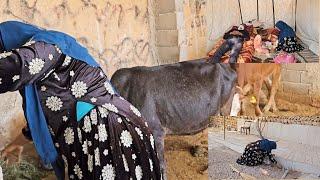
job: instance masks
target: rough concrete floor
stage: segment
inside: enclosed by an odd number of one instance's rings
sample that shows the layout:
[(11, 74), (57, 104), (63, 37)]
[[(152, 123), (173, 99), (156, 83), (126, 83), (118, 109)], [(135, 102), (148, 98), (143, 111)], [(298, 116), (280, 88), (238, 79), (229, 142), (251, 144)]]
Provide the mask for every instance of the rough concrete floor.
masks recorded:
[[(210, 142), (210, 134), (209, 132), (209, 179), (241, 179), (242, 177), (237, 173), (233, 172), (230, 166), (231, 165), (241, 172), (252, 176), (258, 179), (280, 179), (284, 173), (283, 170), (275, 166), (273, 167), (269, 165), (263, 165), (254, 167), (242, 166), (237, 164), (236, 161), (240, 154), (228, 148), (221, 144), (217, 143), (210, 143), (215, 141), (211, 140)], [(285, 179), (296, 179), (300, 177), (302, 173), (296, 172), (289, 172)], [(269, 174), (268, 176), (264, 175), (260, 169), (266, 170)]]

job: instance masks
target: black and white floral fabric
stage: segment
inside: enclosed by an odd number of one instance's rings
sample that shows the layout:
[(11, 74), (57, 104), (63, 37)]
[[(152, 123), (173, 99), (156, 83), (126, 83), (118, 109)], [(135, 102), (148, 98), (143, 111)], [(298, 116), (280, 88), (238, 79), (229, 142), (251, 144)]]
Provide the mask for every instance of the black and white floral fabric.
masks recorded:
[[(68, 169), (69, 179), (97, 179), (108, 180), (117, 179), (121, 180), (130, 179), (136, 180), (147, 179), (161, 179), (160, 169), (152, 133), (143, 119), (139, 110), (121, 97), (117, 95), (101, 69), (90, 66), (83, 62), (74, 60), (74, 59), (61, 53), (61, 51), (58, 47), (42, 42), (36, 42), (32, 41), (18, 49), (0, 54), (0, 94), (9, 91), (23, 90), (24, 86), (30, 84), (36, 84), (40, 100), (47, 122), (53, 140), (60, 157), (64, 160), (65, 165)], [(93, 107), (81, 119), (77, 119), (77, 103), (87, 103)]]
[(290, 53), (299, 52), (304, 50), (304, 47), (300, 44), (298, 44), (296, 37), (285, 37), (283, 42), (279, 42), (278, 45), (276, 49), (277, 51), (281, 51), (282, 50), (288, 53)]

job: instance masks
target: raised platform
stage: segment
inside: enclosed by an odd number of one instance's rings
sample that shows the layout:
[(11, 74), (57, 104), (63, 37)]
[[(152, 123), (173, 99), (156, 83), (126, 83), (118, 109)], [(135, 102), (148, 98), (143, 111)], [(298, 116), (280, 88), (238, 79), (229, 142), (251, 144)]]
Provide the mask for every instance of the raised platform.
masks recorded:
[[(299, 143), (286, 140), (278, 139), (272, 139), (277, 141), (278, 148), (272, 151), (276, 156), (277, 161), (285, 168), (288, 169), (298, 171), (305, 173), (313, 174), (316, 176), (320, 176), (320, 148), (317, 146)], [(213, 143), (220, 143), (233, 150), (242, 154), (246, 145), (252, 142), (259, 140), (259, 137), (255, 135), (245, 135), (238, 132), (227, 132), (225, 141), (223, 132), (209, 132), (209, 138), (210, 136), (209, 146)]]

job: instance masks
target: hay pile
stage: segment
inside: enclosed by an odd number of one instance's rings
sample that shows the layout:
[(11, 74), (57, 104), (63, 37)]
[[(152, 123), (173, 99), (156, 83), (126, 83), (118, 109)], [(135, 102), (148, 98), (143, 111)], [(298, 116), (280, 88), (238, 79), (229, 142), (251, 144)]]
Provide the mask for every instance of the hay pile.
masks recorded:
[(27, 180), (25, 179), (32, 180), (40, 180), (44, 177), (45, 177), (47, 173), (43, 171), (42, 171), (36, 167), (32, 161), (23, 160), (19, 163), (10, 164), (6, 164), (3, 160), (0, 160), (0, 166), (2, 167), (3, 171), (4, 180), (23, 180), (21, 179)]

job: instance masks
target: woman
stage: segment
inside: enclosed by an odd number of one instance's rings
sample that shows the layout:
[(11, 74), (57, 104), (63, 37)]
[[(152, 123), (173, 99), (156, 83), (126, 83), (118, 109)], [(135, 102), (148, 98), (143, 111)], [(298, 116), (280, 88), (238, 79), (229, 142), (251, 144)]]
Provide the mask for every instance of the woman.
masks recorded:
[(278, 45), (276, 49), (277, 51), (281, 51), (281, 50), (286, 52), (289, 53), (299, 52), (304, 50), (304, 47), (297, 42), (296, 34), (292, 28), (289, 25), (282, 21), (278, 21), (275, 26), (280, 31), (279, 36), (279, 41)]
[(276, 161), (271, 153), (272, 150), (277, 148), (277, 146), (276, 142), (268, 140), (269, 139), (262, 139), (264, 140), (259, 140), (255, 142), (253, 142), (247, 145), (243, 154), (237, 161), (237, 163), (241, 165), (254, 166), (261, 165), (266, 157), (270, 158), (269, 159), (272, 163), (276, 163)]
[(77, 43), (75, 39), (63, 33), (54, 31), (47, 31), (24, 23), (13, 21), (0, 23), (1, 51), (5, 51), (0, 56), (0, 93), (19, 90), (23, 97), (23, 106), (25, 114), (37, 152), (44, 161), (48, 163), (57, 164), (58, 159), (62, 158), (68, 170), (70, 179), (149, 179), (160, 179), (161, 174), (153, 137), (139, 111), (115, 92), (102, 70), (92, 57), (88, 54), (87, 50)]

